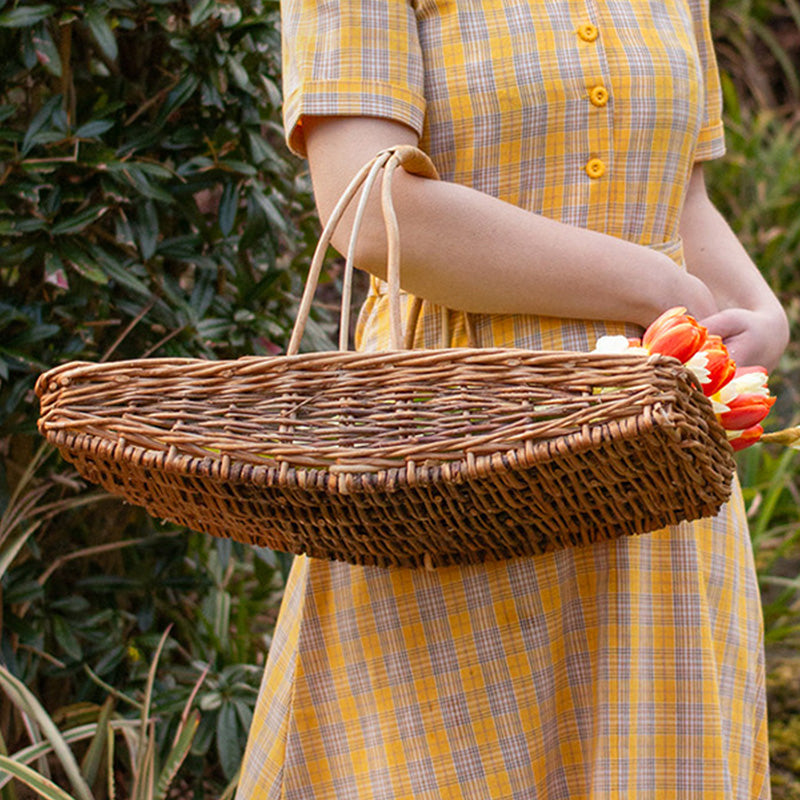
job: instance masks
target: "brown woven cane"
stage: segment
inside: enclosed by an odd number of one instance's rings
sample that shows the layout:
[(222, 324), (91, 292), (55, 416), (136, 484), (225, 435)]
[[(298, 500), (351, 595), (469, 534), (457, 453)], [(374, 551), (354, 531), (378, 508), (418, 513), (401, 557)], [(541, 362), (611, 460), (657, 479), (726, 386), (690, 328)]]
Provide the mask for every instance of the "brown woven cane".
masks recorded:
[[(714, 514), (728, 497), (734, 466), (731, 447), (688, 370), (671, 358), (494, 348), (404, 349), (399, 288), (399, 239), (391, 199), (391, 177), (397, 166), (432, 178), (436, 171), (420, 151), (403, 147), (382, 152), (355, 177), (320, 238), (287, 356), (242, 358), (237, 360), (147, 359), (102, 364), (70, 363), (46, 372), (36, 384), (41, 403), (40, 430), (87, 479), (158, 517), (212, 534), (288, 552), (377, 566), (436, 566), (508, 558), (612, 539)], [(297, 353), (332, 228), (360, 187), (363, 199), (380, 178), (389, 245), (388, 275), (393, 350), (379, 353), (347, 352), (345, 338), (337, 352)], [(353, 247), (346, 268), (343, 308), (348, 309)], [(356, 238), (365, 203), (359, 202), (352, 239)], [(414, 324), (407, 324), (406, 339), (411, 340)]]

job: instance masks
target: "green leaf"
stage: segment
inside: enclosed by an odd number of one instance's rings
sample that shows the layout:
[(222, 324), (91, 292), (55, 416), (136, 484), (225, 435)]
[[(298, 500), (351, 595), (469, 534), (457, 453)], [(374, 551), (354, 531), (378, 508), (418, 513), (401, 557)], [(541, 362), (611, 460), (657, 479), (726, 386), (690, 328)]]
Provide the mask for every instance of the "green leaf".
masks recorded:
[(195, 233), (182, 236), (162, 240), (159, 246), (158, 251), (161, 255), (179, 260), (196, 261), (202, 250), (203, 244), (201, 237)]
[(61, 254), (66, 263), (79, 274), (93, 283), (100, 285), (106, 285), (108, 282), (108, 277), (102, 270), (95, 260), (72, 240), (68, 239), (63, 241), (62, 246)]
[(12, 348), (24, 348), (34, 343), (46, 340), (59, 334), (62, 330), (58, 325), (45, 323), (34, 323), (21, 332), (6, 339), (4, 346)]
[(275, 81), (271, 80), (267, 75), (260, 75), (261, 82), (264, 89), (271, 104), (274, 108), (279, 108), (282, 103), (282, 94)]
[(226, 237), (230, 235), (233, 229), (238, 208), (239, 195), (237, 183), (230, 181), (225, 184), (219, 206), (219, 223), (221, 232)]
[(33, 218), (29, 218), (27, 219), (22, 219), (14, 222), (14, 227), (12, 233), (20, 234), (31, 233), (47, 229), (48, 225), (46, 220)]
[(169, 94), (166, 101), (159, 114), (159, 124), (163, 125), (169, 115), (186, 103), (200, 84), (200, 78), (193, 73), (189, 73), (182, 78)]
[(45, 25), (40, 27), (38, 34), (33, 36), (33, 43), (35, 50), (37, 61), (43, 65), (48, 72), (57, 77), (61, 77), (62, 71), (62, 65), (60, 55), (58, 49)]
[(109, 130), (114, 127), (115, 123), (113, 120), (92, 120), (79, 127), (74, 134), (76, 138), (94, 138), (98, 137)]
[(52, 234), (57, 236), (60, 235), (73, 234), (81, 232), (90, 225), (98, 220), (110, 208), (107, 206), (92, 206), (54, 225), (51, 230)]
[(227, 69), (237, 86), (242, 90), (251, 93), (255, 93), (255, 88), (250, 81), (247, 71), (237, 59), (233, 57), (229, 57), (226, 62)]
[(112, 30), (103, 12), (97, 8), (90, 8), (86, 13), (85, 18), (93, 37), (103, 53), (110, 61), (115, 61), (118, 55), (118, 51), (116, 39)]
[(45, 267), (44, 271), (45, 277), (45, 283), (53, 285), (60, 289), (65, 290), (69, 290), (69, 284), (63, 262), (57, 253), (51, 252), (45, 253)]
[(274, 150), (264, 138), (259, 134), (249, 130), (248, 135), (248, 140), (250, 148), (250, 153), (253, 163), (257, 164), (261, 164), (266, 161), (278, 161), (277, 155)]
[(159, 233), (159, 222), (154, 202), (148, 199), (139, 209), (138, 222), (135, 228), (139, 250), (144, 261), (148, 261), (155, 254), (157, 246)]
[(62, 101), (62, 95), (55, 95), (48, 100), (36, 114), (30, 124), (24, 137), (21, 150), (21, 155), (26, 156), (36, 142), (36, 138), (45, 127), (51, 120), (56, 111), (61, 107)]
[(218, 4), (217, 10), (217, 14), (222, 22), (224, 28), (229, 28), (234, 27), (240, 23), (242, 16), (241, 8), (238, 4), (226, 3)]
[(62, 616), (55, 616), (52, 621), (53, 623), (53, 633), (58, 644), (73, 661), (80, 661), (83, 655), (82, 649), (69, 624)]
[(22, 28), (31, 26), (45, 19), (55, 11), (55, 6), (48, 4), (43, 4), (32, 6), (20, 6), (4, 13), (0, 14), (0, 27), (11, 28)]
[(216, 0), (197, 0), (191, 5), (190, 20), (190, 24), (193, 28), (210, 17), (214, 13), (216, 6)]
[(253, 718), (253, 712), (251, 707), (243, 701), (238, 699), (234, 701), (234, 706), (241, 726), (243, 730), (249, 731), (251, 727)]
[(242, 750), (239, 740), (239, 726), (235, 709), (231, 703), (226, 703), (221, 706), (217, 718), (216, 735), (217, 749), (221, 765), (227, 779), (231, 779), (236, 773), (242, 757)]
[(108, 166), (109, 174), (121, 175), (128, 186), (133, 186), (142, 196), (170, 203), (174, 202), (172, 196), (161, 188), (150, 181), (148, 175), (159, 177), (172, 176), (169, 171), (162, 169), (159, 173), (157, 165), (144, 164), (136, 162), (119, 162)]
[(253, 165), (236, 159), (221, 159), (219, 162), (219, 167), (223, 169), (238, 173), (246, 176), (253, 177), (257, 176), (257, 170)]
[(121, 263), (109, 256), (105, 258), (98, 258), (98, 263), (107, 276), (115, 281), (122, 286), (126, 286), (138, 294), (146, 297), (150, 297), (151, 291), (147, 285), (132, 274), (129, 265)]
[(254, 187), (251, 191), (251, 198), (263, 211), (271, 225), (277, 230), (285, 233), (287, 230), (286, 221), (283, 214), (277, 209), (271, 199), (266, 196), (259, 188)]

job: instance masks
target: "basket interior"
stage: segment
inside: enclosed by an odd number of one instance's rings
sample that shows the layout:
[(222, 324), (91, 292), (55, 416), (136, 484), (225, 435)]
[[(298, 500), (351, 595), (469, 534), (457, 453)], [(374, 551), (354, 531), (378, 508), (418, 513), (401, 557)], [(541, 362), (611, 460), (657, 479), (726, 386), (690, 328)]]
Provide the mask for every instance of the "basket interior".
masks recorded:
[(676, 362), (651, 362), (642, 357), (539, 353), (533, 350), (453, 350), (441, 351), (405, 351), (378, 354), (320, 353), (297, 357), (249, 358), (226, 362), (163, 359), (99, 365), (68, 365), (43, 375), (37, 387), (42, 405), (40, 428), (46, 436), (67, 431), (155, 451), (177, 450), (184, 455), (205, 458), (228, 458), (248, 464), (266, 465), (286, 462), (296, 467), (325, 468), (347, 465), (367, 471), (392, 468), (408, 463), (450, 462), (574, 434), (591, 438), (593, 428), (637, 418), (637, 425), (668, 424), (676, 402), (697, 394)]

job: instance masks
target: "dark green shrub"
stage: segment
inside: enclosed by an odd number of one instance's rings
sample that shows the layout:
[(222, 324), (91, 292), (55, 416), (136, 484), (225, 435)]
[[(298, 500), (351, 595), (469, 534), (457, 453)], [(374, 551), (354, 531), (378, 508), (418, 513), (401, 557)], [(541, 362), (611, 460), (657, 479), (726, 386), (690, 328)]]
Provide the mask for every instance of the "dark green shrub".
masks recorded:
[(92, 0), (85, 3), (18, 4), (0, 13), (0, 208), (0, 435), (30, 422), (32, 410), (26, 401), (33, 377), (40, 369), (66, 359), (97, 359), (167, 355), (231, 356), (275, 351), (282, 344), (291, 315), (292, 255), (307, 242), (294, 222), (311, 203), (297, 164), (284, 150), (278, 120), (279, 35), (276, 29), (277, 3), (251, 0), (237, 4)]
[[(237, 551), (233, 558), (229, 544), (160, 527), (136, 510), (87, 491), (57, 458), (42, 461), (34, 474), (24, 475), (38, 445), (32, 384), (41, 371), (62, 361), (171, 356), (231, 357), (280, 351), (291, 327), (302, 265), (317, 235), (305, 167), (285, 150), (280, 124), (278, 4), (269, 0), (245, 0), (239, 3), (119, 0), (67, 2), (9, 3), (0, 12), (0, 394), (0, 661), (31, 684), (52, 712), (75, 701), (102, 702), (106, 694), (84, 667), (115, 688), (142, 687), (160, 632), (173, 624), (155, 693), (160, 713), (178, 715), (205, 663), (211, 666), (202, 700), (206, 708), (191, 767), (198, 786), (208, 777), (230, 776), (242, 744), (248, 705), (252, 706), (281, 575), (276, 555)], [(21, 729), (2, 703), (0, 733), (11, 747)], [(325, 330), (312, 324), (308, 346), (329, 347)]]

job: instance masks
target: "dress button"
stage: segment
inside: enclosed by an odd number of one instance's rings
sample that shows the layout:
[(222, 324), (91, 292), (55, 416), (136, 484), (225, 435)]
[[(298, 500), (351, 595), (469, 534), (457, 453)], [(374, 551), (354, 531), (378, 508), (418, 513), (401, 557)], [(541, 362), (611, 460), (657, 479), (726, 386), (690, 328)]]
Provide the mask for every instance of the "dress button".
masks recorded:
[(598, 28), (594, 25), (590, 23), (586, 23), (579, 26), (577, 30), (578, 37), (587, 42), (593, 42), (598, 38), (599, 32)]
[(585, 167), (585, 171), (590, 178), (600, 178), (605, 173), (606, 167), (605, 163), (601, 160), (597, 158), (592, 158), (587, 163)]
[(592, 104), (598, 107), (602, 107), (606, 105), (609, 99), (609, 91), (603, 86), (595, 86), (590, 92), (590, 100)]

